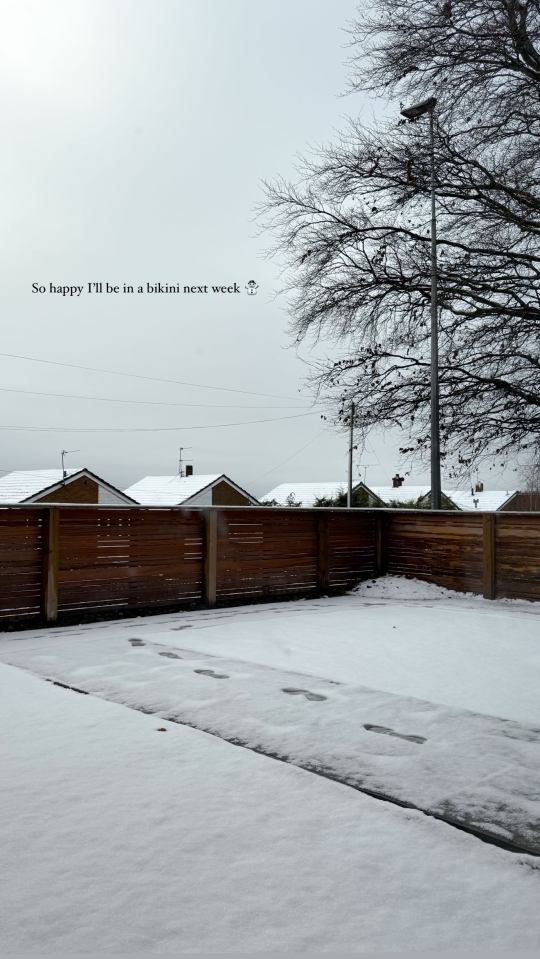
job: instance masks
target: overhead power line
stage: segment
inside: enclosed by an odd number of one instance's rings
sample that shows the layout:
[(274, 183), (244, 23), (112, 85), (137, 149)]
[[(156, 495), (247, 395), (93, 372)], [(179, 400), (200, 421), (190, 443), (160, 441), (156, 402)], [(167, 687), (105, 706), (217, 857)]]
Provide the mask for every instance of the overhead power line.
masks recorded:
[(93, 433), (104, 433), (119, 432), (123, 433), (146, 432), (166, 432), (211, 429), (218, 429), (238, 426), (253, 425), (272, 422), (277, 422), (316, 415), (316, 411), (299, 414), (283, 417), (219, 424), (208, 424), (197, 426), (149, 427), (47, 427), (22, 426), (0, 425), (0, 430), (11, 431), (52, 432)]
[(293, 397), (275, 394), (267, 393), (196, 383), (165, 378), (152, 377), (146, 375), (86, 366), (49, 360), (30, 356), (0, 352), (0, 356), (60, 367), (127, 377), (144, 380), (185, 386), (222, 392), (228, 392), (246, 395), (263, 396), (268, 398), (291, 399), (298, 401), (301, 397)]
[(94, 401), (116, 403), (143, 405), (195, 408), (228, 409), (309, 409), (313, 406), (296, 407), (288, 406), (233, 404), (216, 404), (182, 403), (163, 401), (140, 400), (73, 394), (58, 393), (14, 388), (0, 387), (0, 391), (19, 394)]
[(256, 482), (285, 465), (310, 446), (324, 434), (325, 430), (324, 429), (318, 432), (318, 434), (311, 439), (304, 445), (289, 456), (267, 471), (258, 475), (255, 479), (250, 482), (254, 483)]

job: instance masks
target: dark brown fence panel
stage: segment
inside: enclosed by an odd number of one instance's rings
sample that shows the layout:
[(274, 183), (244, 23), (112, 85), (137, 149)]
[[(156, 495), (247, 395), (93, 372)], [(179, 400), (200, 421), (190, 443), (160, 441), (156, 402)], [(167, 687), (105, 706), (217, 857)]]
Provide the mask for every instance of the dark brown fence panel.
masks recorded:
[(131, 574), (130, 581), (130, 607), (164, 606), (200, 602), (203, 598), (204, 564), (204, 516), (200, 510), (140, 510), (132, 511), (130, 559)]
[(42, 612), (42, 604), (44, 567), (44, 516), (42, 512), (20, 508), (15, 511), (0, 508), (0, 622), (4, 624), (10, 621), (39, 619)]
[(495, 533), (495, 568), (496, 596), (501, 597), (508, 597), (532, 600), (540, 600), (540, 514), (527, 516), (501, 513), (496, 514)]
[(376, 563), (375, 519), (373, 514), (353, 512), (347, 515), (345, 511), (328, 513), (328, 581), (329, 589), (348, 590), (362, 579), (375, 575)]
[(409, 511), (387, 511), (386, 548), (387, 572), (391, 574), (409, 576), (432, 582), (451, 589), (479, 593), (483, 593), (483, 516), (468, 513), (444, 512), (436, 513)]
[(197, 511), (118, 509), (60, 510), (60, 559), (58, 579), (58, 614), (78, 611), (95, 613), (107, 609), (118, 611), (132, 609), (166, 606), (202, 600), (203, 582), (203, 516)]
[(278, 597), (316, 593), (318, 588), (318, 511), (245, 508), (245, 510), (220, 510), (218, 516), (217, 543), (217, 601), (225, 601)]
[(60, 515), (59, 537), (58, 614), (77, 611), (94, 613), (107, 610), (116, 611), (129, 608), (130, 540), (131, 511), (98, 510), (94, 509), (59, 509)]

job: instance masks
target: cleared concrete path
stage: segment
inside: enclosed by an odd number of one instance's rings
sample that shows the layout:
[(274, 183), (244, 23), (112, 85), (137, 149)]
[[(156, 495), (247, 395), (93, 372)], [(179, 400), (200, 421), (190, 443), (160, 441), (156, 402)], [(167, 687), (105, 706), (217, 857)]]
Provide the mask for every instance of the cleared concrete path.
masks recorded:
[[(134, 623), (101, 638), (99, 629), (62, 631), (30, 642), (4, 637), (0, 649), (0, 659), (42, 677), (209, 732), (227, 740), (330, 777), (367, 792), (418, 809), (514, 849), (540, 856), (540, 728), (421, 700), (228, 658), (213, 656), (179, 646), (149, 641)], [(189, 633), (178, 631), (177, 639), (188, 640)]]

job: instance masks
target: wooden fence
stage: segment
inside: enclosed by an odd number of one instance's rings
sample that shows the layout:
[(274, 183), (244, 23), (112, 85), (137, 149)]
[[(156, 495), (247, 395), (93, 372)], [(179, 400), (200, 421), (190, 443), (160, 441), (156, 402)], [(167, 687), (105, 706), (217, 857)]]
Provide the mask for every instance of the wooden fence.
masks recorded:
[(206, 508), (202, 509), (53, 505), (0, 507), (0, 623), (6, 626), (28, 625), (190, 606), (236, 603), (343, 592), (363, 579), (387, 573), (413, 576), (459, 590), (481, 593), (489, 599), (501, 596), (540, 600), (540, 514), (501, 514), (353, 509)]

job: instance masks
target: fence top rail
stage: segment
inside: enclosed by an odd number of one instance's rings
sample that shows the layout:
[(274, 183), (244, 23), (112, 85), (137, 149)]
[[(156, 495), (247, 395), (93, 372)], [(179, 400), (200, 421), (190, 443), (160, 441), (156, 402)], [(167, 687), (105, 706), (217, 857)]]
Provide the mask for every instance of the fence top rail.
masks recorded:
[(540, 511), (438, 510), (410, 508), (372, 507), (309, 507), (233, 505), (178, 505), (174, 506), (129, 504), (107, 504), (48, 502), (46, 503), (27, 503), (0, 504), (0, 511), (35, 510), (40, 511), (58, 508), (65, 510), (130, 511), (178, 512), (243, 511), (250, 513), (263, 510), (269, 513), (300, 515), (307, 513), (344, 515), (349, 513), (393, 516), (405, 514), (412, 516), (434, 516), (456, 517), (487, 516), (514, 518), (519, 517), (540, 518)]

